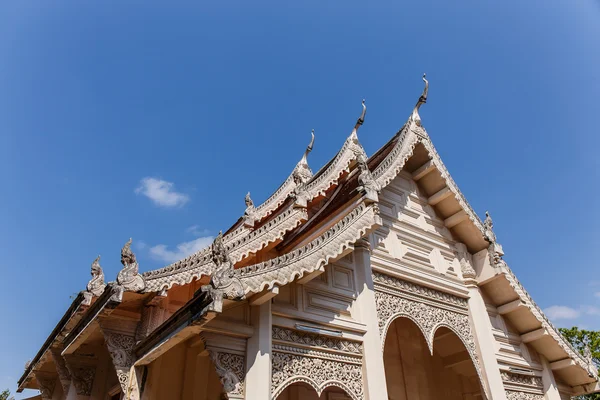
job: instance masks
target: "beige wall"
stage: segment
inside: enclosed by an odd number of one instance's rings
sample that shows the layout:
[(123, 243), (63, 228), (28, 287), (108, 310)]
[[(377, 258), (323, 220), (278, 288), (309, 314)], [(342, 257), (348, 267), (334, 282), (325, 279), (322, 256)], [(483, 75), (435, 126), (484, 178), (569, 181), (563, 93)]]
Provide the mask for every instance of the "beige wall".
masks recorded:
[(187, 341), (176, 346), (149, 365), (147, 379), (142, 395), (142, 400), (220, 400), (222, 387), (213, 365), (208, 356), (203, 354), (201, 346), (191, 346)]

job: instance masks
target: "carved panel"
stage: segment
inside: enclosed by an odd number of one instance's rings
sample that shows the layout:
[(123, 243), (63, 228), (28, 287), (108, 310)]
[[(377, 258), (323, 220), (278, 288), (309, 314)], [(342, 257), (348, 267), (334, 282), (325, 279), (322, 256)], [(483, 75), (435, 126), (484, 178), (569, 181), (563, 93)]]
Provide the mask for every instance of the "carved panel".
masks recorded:
[(510, 390), (506, 390), (506, 394), (507, 400), (544, 400), (544, 395), (531, 393), (514, 391)]
[(94, 366), (69, 366), (69, 370), (71, 374), (72, 380), (77, 394), (83, 396), (89, 396), (91, 395), (96, 369)]
[(272, 383), (271, 387), (272, 399), (276, 399), (283, 391), (288, 386), (293, 383), (300, 382), (306, 383), (315, 389), (319, 395), (329, 386), (335, 386), (340, 388), (347, 392), (353, 400), (362, 400), (364, 397), (364, 392), (362, 380), (362, 366), (359, 364), (353, 364), (345, 362), (286, 353), (274, 351), (272, 362)]
[(108, 331), (104, 331), (105, 341), (115, 369), (119, 382), (124, 393), (128, 393), (129, 375), (130, 369), (134, 362), (133, 353), (133, 349), (135, 346), (135, 340), (133, 336), (115, 332)]
[(502, 380), (507, 383), (512, 383), (516, 384), (532, 386), (536, 387), (543, 388), (542, 378), (537, 376), (525, 375), (502, 371), (501, 374)]
[(301, 345), (336, 351), (344, 352), (358, 355), (362, 355), (362, 343), (340, 338), (334, 338), (306, 332), (302, 332), (286, 328), (276, 326), (272, 326), (272, 339), (275, 341), (281, 341), (290, 343), (294, 345)]
[(210, 357), (220, 378), (224, 390), (227, 394), (229, 398), (243, 398), (244, 393), (245, 371), (245, 358), (241, 355), (217, 351), (213, 350), (209, 350)]

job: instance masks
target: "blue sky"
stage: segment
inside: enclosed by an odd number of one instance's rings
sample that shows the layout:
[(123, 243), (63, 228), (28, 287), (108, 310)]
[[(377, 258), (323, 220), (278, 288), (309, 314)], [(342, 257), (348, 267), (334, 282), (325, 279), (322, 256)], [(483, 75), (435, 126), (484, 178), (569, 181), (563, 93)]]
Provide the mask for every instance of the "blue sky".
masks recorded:
[(388, 1), (209, 2), (95, 1), (69, 2), (55, 1), (7, 1), (0, 3), (0, 264), (1, 277), (0, 308), (4, 328), (0, 333), (0, 387), (13, 389), (27, 359), (31, 359), (71, 302), (70, 296), (86, 287), (90, 264), (99, 253), (108, 280), (117, 276), (121, 246), (132, 236), (142, 271), (159, 267), (209, 242), (211, 236), (228, 227), (244, 211), (244, 195), (248, 190), (259, 204), (285, 179), (305, 149), (313, 127), (317, 137), (309, 162), (315, 171), (337, 152), (359, 115), (361, 98), (366, 98), (369, 110), (359, 138), (370, 155), (388, 140), (406, 120), (422, 89), (421, 74), (427, 72), (430, 83), (429, 102), (420, 110), (423, 122), (454, 179), (480, 216), (489, 208), (509, 264), (540, 306), (546, 309), (558, 326), (580, 325), (600, 330), (600, 281), (596, 251), (600, 242), (599, 182), (600, 84), (600, 4), (597, 0), (502, 2)]

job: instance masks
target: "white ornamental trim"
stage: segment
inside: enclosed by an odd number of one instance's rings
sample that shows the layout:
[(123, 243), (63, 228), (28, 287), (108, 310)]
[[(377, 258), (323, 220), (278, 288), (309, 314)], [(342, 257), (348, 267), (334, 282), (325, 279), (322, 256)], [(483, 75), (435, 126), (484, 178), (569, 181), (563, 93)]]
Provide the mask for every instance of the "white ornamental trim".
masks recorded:
[(274, 400), (290, 385), (297, 382), (303, 382), (314, 388), (320, 396), (325, 389), (332, 386), (338, 387), (345, 391), (353, 400), (364, 400), (364, 392), (362, 380), (362, 366), (343, 362), (278, 352), (274, 350), (272, 361), (272, 369), (271, 398)]
[(472, 208), (450, 174), (440, 157), (432, 142), (428, 136), (420, 137), (420, 142), (423, 144), (430, 156), (433, 163), (436, 167), (445, 181), (448, 187), (454, 195), (455, 198), (459, 203), (461, 207), (467, 214), (472, 223), (483, 233), (484, 229), (483, 224), (478, 216)]
[(558, 330), (548, 319), (523, 286), (518, 280), (506, 262), (503, 271), (507, 280), (520, 299), (533, 315), (542, 325), (542, 327), (546, 329), (550, 335), (565, 352), (582, 368), (587, 371), (590, 376), (597, 377), (598, 375), (598, 370), (594, 365), (587, 362), (583, 357), (562, 335)]
[(391, 152), (387, 155), (383, 161), (377, 166), (373, 172), (373, 176), (381, 187), (385, 187), (400, 173), (406, 162), (412, 155), (415, 147), (419, 141), (419, 137), (405, 125), (398, 134), (399, 138)]
[(259, 228), (240, 238), (231, 243), (231, 249), (230, 256), (235, 263), (248, 256), (251, 253), (258, 251), (273, 242), (282, 239), (285, 233), (295, 228), (308, 218), (308, 214), (306, 208), (294, 208), (292, 204), (288, 209), (275, 217)]
[(338, 257), (356, 241), (367, 234), (381, 224), (381, 220), (379, 216), (379, 211), (376, 204), (366, 205), (363, 201), (339, 221), (326, 231), (306, 245), (273, 259), (264, 262), (235, 270), (236, 275), (241, 281), (246, 293), (258, 293), (265, 289), (270, 289), (277, 285), (283, 286), (302, 276), (306, 273), (310, 273), (326, 265), (329, 261)]
[(324, 195), (327, 190), (332, 186), (338, 184), (340, 178), (345, 172), (349, 172), (351, 163), (356, 160), (358, 154), (367, 155), (358, 140), (357, 133), (353, 131), (334, 158), (323, 171), (318, 171), (310, 181), (306, 184), (306, 189), (309, 194), (309, 198), (312, 199), (320, 195)]

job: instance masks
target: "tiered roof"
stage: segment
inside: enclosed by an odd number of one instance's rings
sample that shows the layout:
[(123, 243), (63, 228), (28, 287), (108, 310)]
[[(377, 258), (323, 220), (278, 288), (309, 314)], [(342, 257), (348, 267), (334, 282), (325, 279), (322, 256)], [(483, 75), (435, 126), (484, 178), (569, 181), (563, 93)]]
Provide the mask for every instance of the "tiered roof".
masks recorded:
[[(502, 252), (491, 230), (491, 222), (482, 222), (466, 200), (446, 168), (421, 123), (419, 108), (427, 101), (428, 83), (424, 76), (426, 87), (407, 122), (387, 143), (368, 159), (358, 139), (358, 131), (365, 119), (366, 107), (363, 100), (363, 111), (354, 128), (334, 157), (314, 175), (308, 165), (308, 155), (312, 148), (315, 136), (290, 175), (266, 201), (255, 207), (248, 194), (246, 211), (224, 235), (219, 237), (228, 255), (215, 258), (214, 246), (209, 246), (184, 259), (163, 268), (138, 274), (135, 259), (123, 262), (129, 274), (117, 284), (122, 290), (115, 295), (98, 297), (86, 291), (87, 304), (95, 301), (93, 309), (101, 309), (100, 300), (118, 302), (124, 291), (142, 296), (163, 295), (175, 285), (185, 285), (197, 280), (204, 282), (222, 272), (220, 268), (230, 268), (234, 286), (228, 287), (229, 292), (241, 297), (249, 297), (323, 270), (324, 266), (352, 251), (354, 243), (381, 225), (377, 201), (377, 191), (387, 186), (402, 170), (408, 171), (429, 199), (430, 204), (458, 242), (464, 243), (472, 254), (488, 249), (490, 256), (487, 272), (464, 278), (493, 293), (498, 285), (503, 287), (504, 297), (493, 300), (498, 307), (510, 302), (516, 303), (515, 310), (506, 311), (507, 319), (518, 308), (520, 319), (531, 317), (530, 325), (522, 327), (524, 336), (537, 328), (550, 339), (537, 351), (543, 354), (563, 354), (570, 362), (560, 369), (573, 372), (563, 376), (564, 380), (576, 384), (595, 384), (597, 372), (594, 366), (569, 345), (530, 297), (502, 258)], [(28, 379), (29, 374), (53, 343), (64, 342), (66, 324), (61, 324), (48, 340), (50, 344), (44, 347), (19, 382), (21, 389)], [(80, 335), (97, 314), (90, 315), (91, 308), (84, 317), (79, 313), (68, 328)], [(199, 300), (197, 296), (189, 302), (200, 302), (206, 309), (206, 295)], [(108, 284), (108, 288), (114, 292), (115, 285)], [(164, 324), (174, 323), (173, 317)]]

